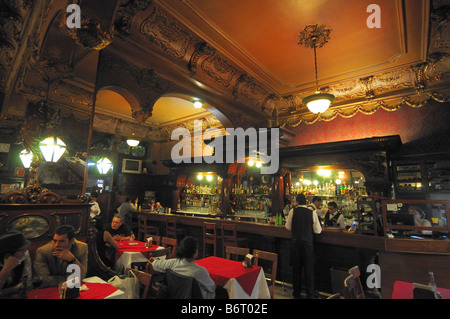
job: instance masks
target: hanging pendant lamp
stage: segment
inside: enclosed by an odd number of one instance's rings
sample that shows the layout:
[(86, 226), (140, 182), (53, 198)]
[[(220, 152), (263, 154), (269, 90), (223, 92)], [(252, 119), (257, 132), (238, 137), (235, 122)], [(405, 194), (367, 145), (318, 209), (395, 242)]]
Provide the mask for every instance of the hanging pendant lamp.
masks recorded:
[(300, 32), (298, 44), (301, 44), (306, 47), (314, 49), (315, 72), (316, 88), (317, 88), (315, 94), (305, 97), (302, 101), (303, 105), (304, 103), (312, 113), (322, 113), (326, 111), (334, 100), (335, 99), (334, 95), (320, 92), (318, 82), (317, 62), (316, 49), (322, 47), (330, 39), (329, 35), (332, 30), (327, 28), (323, 25), (316, 25), (307, 25), (304, 30)]

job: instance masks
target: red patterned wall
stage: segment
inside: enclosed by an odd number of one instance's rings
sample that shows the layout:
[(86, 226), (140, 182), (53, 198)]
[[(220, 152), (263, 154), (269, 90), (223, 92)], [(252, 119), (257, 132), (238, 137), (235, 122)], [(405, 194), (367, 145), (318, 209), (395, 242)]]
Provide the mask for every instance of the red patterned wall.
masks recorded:
[(366, 115), (359, 113), (353, 117), (346, 119), (339, 116), (333, 120), (328, 122), (322, 121), (310, 125), (302, 123), (293, 129), (295, 136), (288, 146), (297, 146), (341, 141), (368, 138), (382, 136), (399, 135), (403, 144), (409, 143), (419, 139), (445, 131), (448, 131), (450, 127), (450, 103), (430, 103), (420, 108), (412, 108), (404, 105), (399, 111), (389, 112), (381, 109), (371, 115)]

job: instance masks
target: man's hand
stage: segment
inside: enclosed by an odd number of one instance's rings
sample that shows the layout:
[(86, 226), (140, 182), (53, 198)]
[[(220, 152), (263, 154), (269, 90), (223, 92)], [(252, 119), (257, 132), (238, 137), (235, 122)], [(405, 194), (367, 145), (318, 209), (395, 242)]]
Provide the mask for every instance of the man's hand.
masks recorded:
[(53, 251), (53, 256), (55, 256), (63, 260), (68, 261), (72, 261), (75, 257), (70, 251), (70, 250), (59, 248), (55, 248)]

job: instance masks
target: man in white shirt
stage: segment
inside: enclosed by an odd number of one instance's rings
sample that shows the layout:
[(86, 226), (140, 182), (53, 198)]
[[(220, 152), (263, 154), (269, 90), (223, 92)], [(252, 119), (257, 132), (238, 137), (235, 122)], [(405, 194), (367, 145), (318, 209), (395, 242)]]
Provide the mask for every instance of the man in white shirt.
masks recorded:
[(214, 299), (215, 295), (216, 286), (214, 282), (211, 278), (207, 270), (203, 266), (197, 265), (194, 261), (198, 255), (198, 241), (195, 237), (188, 236), (181, 241), (177, 249), (175, 258), (164, 260), (160, 260), (152, 258), (150, 260), (155, 271), (164, 273), (169, 269), (179, 274), (186, 276), (195, 278), (199, 286), (201, 292), (204, 299)]
[(308, 299), (313, 299), (315, 294), (314, 289), (314, 261), (313, 238), (313, 234), (320, 234), (322, 230), (317, 214), (306, 206), (306, 199), (304, 195), (299, 194), (296, 199), (298, 207), (291, 209), (287, 218), (285, 228), (291, 231), (292, 243), (293, 282), (293, 298), (300, 298), (302, 271), (304, 268), (306, 285), (306, 294)]
[(98, 194), (94, 192), (91, 195), (91, 199), (89, 203), (90, 205), (91, 203), (90, 213), (90, 217), (99, 219), (99, 216), (101, 212), (101, 210), (97, 201)]

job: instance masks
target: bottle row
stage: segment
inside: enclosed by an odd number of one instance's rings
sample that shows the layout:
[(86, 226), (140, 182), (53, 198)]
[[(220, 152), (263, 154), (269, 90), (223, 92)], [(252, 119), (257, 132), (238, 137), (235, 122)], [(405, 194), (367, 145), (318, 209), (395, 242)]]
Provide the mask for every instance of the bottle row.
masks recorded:
[(206, 185), (199, 185), (189, 184), (184, 188), (183, 192), (189, 194), (221, 194), (221, 188), (220, 186), (212, 185), (204, 184)]
[(232, 187), (231, 192), (231, 194), (243, 194), (247, 195), (254, 194), (263, 194), (267, 195), (271, 194), (272, 188), (266, 185), (256, 186), (252, 186), (246, 187), (242, 185), (242, 184), (238, 186), (236, 184)]
[(291, 186), (290, 194), (318, 195), (319, 196), (360, 196), (367, 195), (366, 188), (363, 186), (356, 186), (343, 184), (337, 185), (339, 184), (325, 183), (327, 184), (308, 185), (304, 184), (304, 185), (299, 184)]

